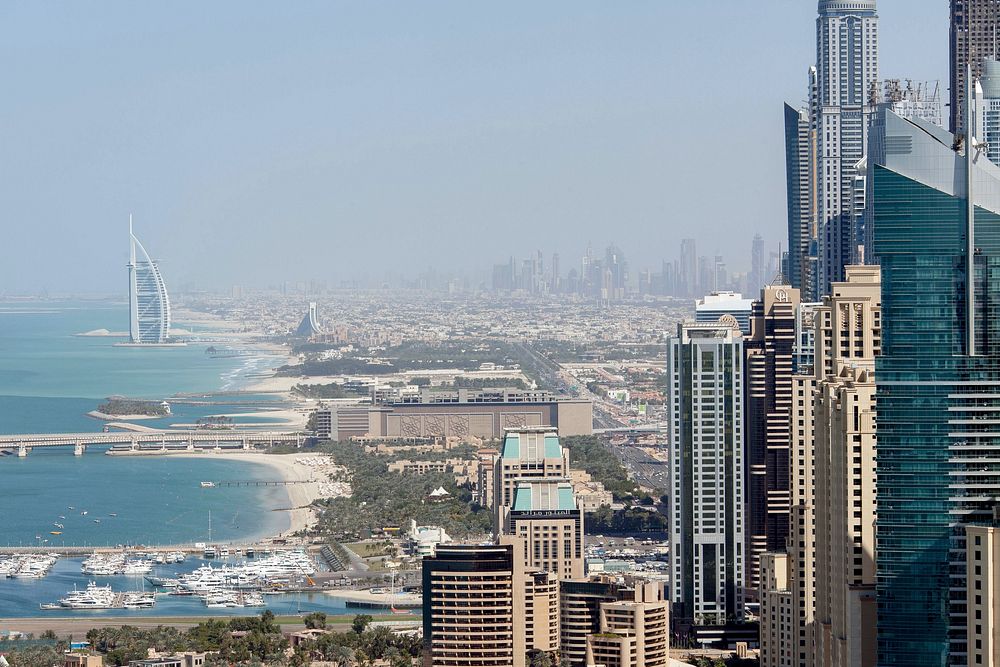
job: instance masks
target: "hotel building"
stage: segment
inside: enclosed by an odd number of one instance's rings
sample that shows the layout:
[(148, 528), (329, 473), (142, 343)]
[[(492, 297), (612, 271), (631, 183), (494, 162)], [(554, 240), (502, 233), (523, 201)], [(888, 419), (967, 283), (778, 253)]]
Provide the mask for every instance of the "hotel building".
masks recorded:
[(745, 572), (744, 501), (743, 338), (735, 319), (729, 316), (714, 324), (690, 322), (679, 324), (677, 334), (668, 341), (666, 366), (669, 439), (671, 443), (669, 481), (672, 511), (670, 544), (671, 592), (675, 615), (699, 624), (743, 617)]

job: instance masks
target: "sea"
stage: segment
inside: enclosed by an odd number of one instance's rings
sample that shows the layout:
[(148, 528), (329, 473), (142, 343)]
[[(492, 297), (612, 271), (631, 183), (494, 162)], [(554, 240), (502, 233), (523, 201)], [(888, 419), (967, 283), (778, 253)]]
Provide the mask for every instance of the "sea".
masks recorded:
[[(270, 467), (251, 462), (177, 457), (109, 457), (96, 447), (77, 457), (69, 448), (36, 448), (26, 457), (0, 456), (0, 546), (44, 546), (56, 552), (64, 546), (162, 545), (214, 541), (246, 542), (287, 531), (289, 499), (284, 487), (231, 487), (201, 488), (199, 481), (225, 479), (266, 480), (276, 476)], [(278, 396), (237, 394), (238, 390), (281, 360), (268, 355), (230, 359), (209, 358), (205, 353), (208, 344), (174, 348), (114, 347), (115, 338), (77, 335), (98, 329), (120, 331), (127, 328), (128, 303), (112, 301), (44, 301), (0, 301), (0, 433), (97, 432), (105, 423), (86, 415), (110, 395), (169, 401), (173, 412), (168, 418), (140, 422), (154, 427), (193, 422), (209, 414), (253, 412), (281, 400)], [(41, 580), (0, 579), (0, 617), (40, 616), (39, 603), (52, 602), (74, 587), (85, 587), (88, 579), (80, 574), (79, 559), (62, 558), (49, 576)], [(206, 610), (199, 600), (174, 598), (152, 609), (128, 611), (127, 615), (216, 614), (219, 610)], [(275, 612), (311, 603), (275, 596), (267, 600)], [(344, 613), (343, 604), (319, 594), (324, 611)], [(116, 590), (136, 590), (127, 581), (109, 577)], [(262, 423), (275, 420), (249, 415), (235, 421)], [(58, 612), (62, 616), (101, 612)]]

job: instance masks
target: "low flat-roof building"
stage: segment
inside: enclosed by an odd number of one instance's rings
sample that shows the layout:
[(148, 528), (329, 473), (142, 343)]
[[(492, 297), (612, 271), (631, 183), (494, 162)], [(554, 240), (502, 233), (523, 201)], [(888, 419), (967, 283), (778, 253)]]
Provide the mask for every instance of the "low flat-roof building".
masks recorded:
[(428, 392), (393, 403), (374, 405), (339, 406), (317, 410), (315, 420), (317, 437), (341, 441), (364, 436), (379, 438), (444, 437), (485, 440), (499, 439), (506, 429), (525, 427), (549, 426), (555, 428), (560, 436), (592, 435), (593, 417), (591, 401), (558, 397), (545, 391), (459, 389), (453, 392)]

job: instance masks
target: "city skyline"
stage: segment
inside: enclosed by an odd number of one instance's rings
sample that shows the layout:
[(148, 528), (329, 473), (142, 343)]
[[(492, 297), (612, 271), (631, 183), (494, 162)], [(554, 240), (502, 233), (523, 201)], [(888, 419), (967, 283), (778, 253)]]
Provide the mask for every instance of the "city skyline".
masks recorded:
[[(246, 264), (228, 256), (237, 248), (261, 281), (342, 280), (347, 275), (382, 275), (387, 268), (413, 274), (431, 265), (468, 273), (522, 247), (524, 237), (545, 248), (576, 243), (560, 253), (582, 255), (587, 237), (597, 244), (612, 236), (631, 252), (635, 269), (656, 266), (673, 239), (695, 237), (708, 255), (743, 256), (742, 229), (756, 229), (768, 240), (784, 236), (783, 150), (773, 142), (781, 122), (770, 101), (802, 102), (803, 63), (811, 61), (813, 3), (675, 7), (645, 2), (618, 9), (592, 4), (532, 6), (531, 20), (443, 2), (418, 13), (399, 5), (378, 11), (306, 4), (290, 12), (217, 6), (189, 12), (113, 5), (86, 14), (67, 5), (5, 7), (4, 42), (19, 68), (8, 72), (10, 95), (21, 103), (4, 111), (7, 185), (11, 243), (29, 250), (2, 263), (0, 282), (7, 293), (69, 290), (112, 292), (117, 281), (111, 270), (96, 267), (85, 275), (41, 271), (39, 228), (47, 227), (66, 243), (46, 246), (55, 265), (69, 265), (70, 257), (105, 257), (121, 215), (134, 210), (174, 283), (217, 289), (248, 281)], [(947, 12), (886, 0), (879, 7), (882, 25), (893, 28), (882, 44), (882, 75), (946, 81)], [(742, 174), (710, 215), (704, 206), (720, 154)], [(676, 104), (685, 89), (710, 91), (700, 104)], [(696, 37), (681, 26), (711, 22), (718, 28)], [(220, 38), (219, 30), (235, 13), (239, 29)], [(753, 46), (763, 38), (779, 51), (765, 54)], [(707, 55), (694, 61), (688, 55), (695, 47)]]

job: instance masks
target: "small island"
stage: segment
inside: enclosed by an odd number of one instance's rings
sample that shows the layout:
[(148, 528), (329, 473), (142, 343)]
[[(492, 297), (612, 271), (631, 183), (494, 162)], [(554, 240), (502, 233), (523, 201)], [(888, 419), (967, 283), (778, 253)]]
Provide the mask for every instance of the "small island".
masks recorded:
[(131, 399), (120, 396), (111, 396), (95, 410), (86, 414), (92, 417), (108, 421), (117, 420), (152, 419), (171, 415), (170, 405), (165, 401)]

